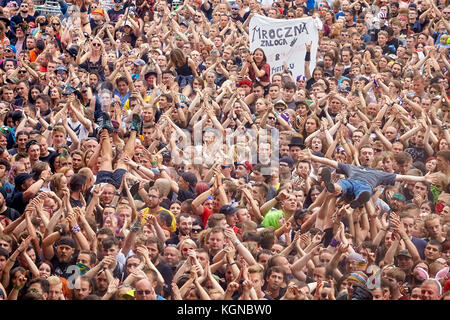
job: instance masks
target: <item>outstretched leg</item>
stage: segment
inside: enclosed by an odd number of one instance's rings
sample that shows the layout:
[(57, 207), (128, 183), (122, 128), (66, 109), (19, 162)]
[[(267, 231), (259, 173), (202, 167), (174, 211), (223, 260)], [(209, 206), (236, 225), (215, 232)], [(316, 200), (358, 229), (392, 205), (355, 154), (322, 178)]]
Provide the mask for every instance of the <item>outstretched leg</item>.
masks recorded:
[(100, 133), (101, 155), (102, 160), (100, 166), (99, 171), (107, 171), (112, 172), (112, 148), (109, 133), (113, 131), (113, 127), (111, 123), (110, 118), (108, 113), (103, 113), (103, 121), (100, 127)]
[[(136, 142), (136, 138), (140, 129), (141, 121), (140, 117), (137, 113), (133, 113), (132, 118), (132, 123), (130, 127), (130, 136), (124, 148), (124, 154), (128, 155), (129, 158), (132, 158), (134, 154)], [(117, 165), (117, 169), (121, 168), (122, 169), (127, 169), (127, 165), (124, 162), (122, 157), (118, 160)]]
[(331, 169), (327, 167), (323, 167), (321, 172), (321, 176), (326, 188), (328, 192), (336, 194), (340, 194), (342, 190), (342, 189), (340, 185), (336, 183), (333, 183), (331, 176)]

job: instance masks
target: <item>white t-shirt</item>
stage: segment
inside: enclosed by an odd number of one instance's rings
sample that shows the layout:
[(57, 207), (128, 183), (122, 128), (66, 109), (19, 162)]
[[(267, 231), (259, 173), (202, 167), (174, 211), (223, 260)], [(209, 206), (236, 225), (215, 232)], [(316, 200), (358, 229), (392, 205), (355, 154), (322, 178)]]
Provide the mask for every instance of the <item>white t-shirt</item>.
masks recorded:
[(260, 2), (263, 7), (268, 7), (272, 6), (272, 5), (274, 2), (274, 0), (261, 0)]
[[(69, 118), (68, 118), (67, 122), (68, 124), (72, 129), (78, 137), (78, 138), (80, 141), (84, 138), (88, 137), (89, 133), (89, 132), (82, 123), (78, 121), (74, 122)], [(67, 137), (67, 141), (71, 141), (71, 137)]]

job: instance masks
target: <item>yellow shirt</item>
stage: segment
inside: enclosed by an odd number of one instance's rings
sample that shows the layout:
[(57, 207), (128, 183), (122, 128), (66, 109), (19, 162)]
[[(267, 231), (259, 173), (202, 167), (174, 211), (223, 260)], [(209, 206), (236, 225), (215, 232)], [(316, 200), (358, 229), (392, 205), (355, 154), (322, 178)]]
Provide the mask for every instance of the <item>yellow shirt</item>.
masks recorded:
[[(124, 105), (125, 110), (130, 110), (129, 100), (128, 98)], [(145, 102), (149, 102), (150, 100), (150, 96), (147, 95), (144, 99)]]
[[(170, 227), (170, 231), (173, 232), (177, 231), (176, 230), (176, 218), (174, 214), (170, 211), (160, 206), (158, 211), (167, 211), (172, 217), (172, 222)], [(156, 212), (150, 212), (148, 207), (144, 211), (143, 217), (142, 220), (142, 225), (145, 225), (147, 221), (147, 217), (151, 214), (152, 215), (156, 215)]]

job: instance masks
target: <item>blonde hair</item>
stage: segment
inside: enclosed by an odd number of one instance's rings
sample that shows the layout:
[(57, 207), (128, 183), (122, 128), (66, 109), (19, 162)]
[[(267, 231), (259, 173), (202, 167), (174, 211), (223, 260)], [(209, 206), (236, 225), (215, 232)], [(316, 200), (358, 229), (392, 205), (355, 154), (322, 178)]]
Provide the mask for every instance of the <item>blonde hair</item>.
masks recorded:
[(60, 278), (56, 276), (49, 276), (47, 279), (50, 285), (56, 286), (57, 285), (61, 285), (62, 287), (62, 282)]
[(179, 243), (178, 248), (181, 249), (185, 244), (193, 246), (196, 250), (197, 248), (197, 246), (195, 242), (191, 239), (187, 239), (183, 240), (183, 241)]

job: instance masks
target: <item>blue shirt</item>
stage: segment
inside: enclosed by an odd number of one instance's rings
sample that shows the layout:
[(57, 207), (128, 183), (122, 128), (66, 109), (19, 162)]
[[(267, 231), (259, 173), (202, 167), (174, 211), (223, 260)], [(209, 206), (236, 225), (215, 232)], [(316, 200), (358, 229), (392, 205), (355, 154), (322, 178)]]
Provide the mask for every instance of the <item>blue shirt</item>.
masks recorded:
[(115, 89), (114, 92), (113, 97), (118, 96), (120, 100), (121, 104), (122, 109), (123, 108), (126, 102), (129, 98), (130, 96), (130, 92), (128, 92), (123, 96), (122, 97), (117, 89)]

